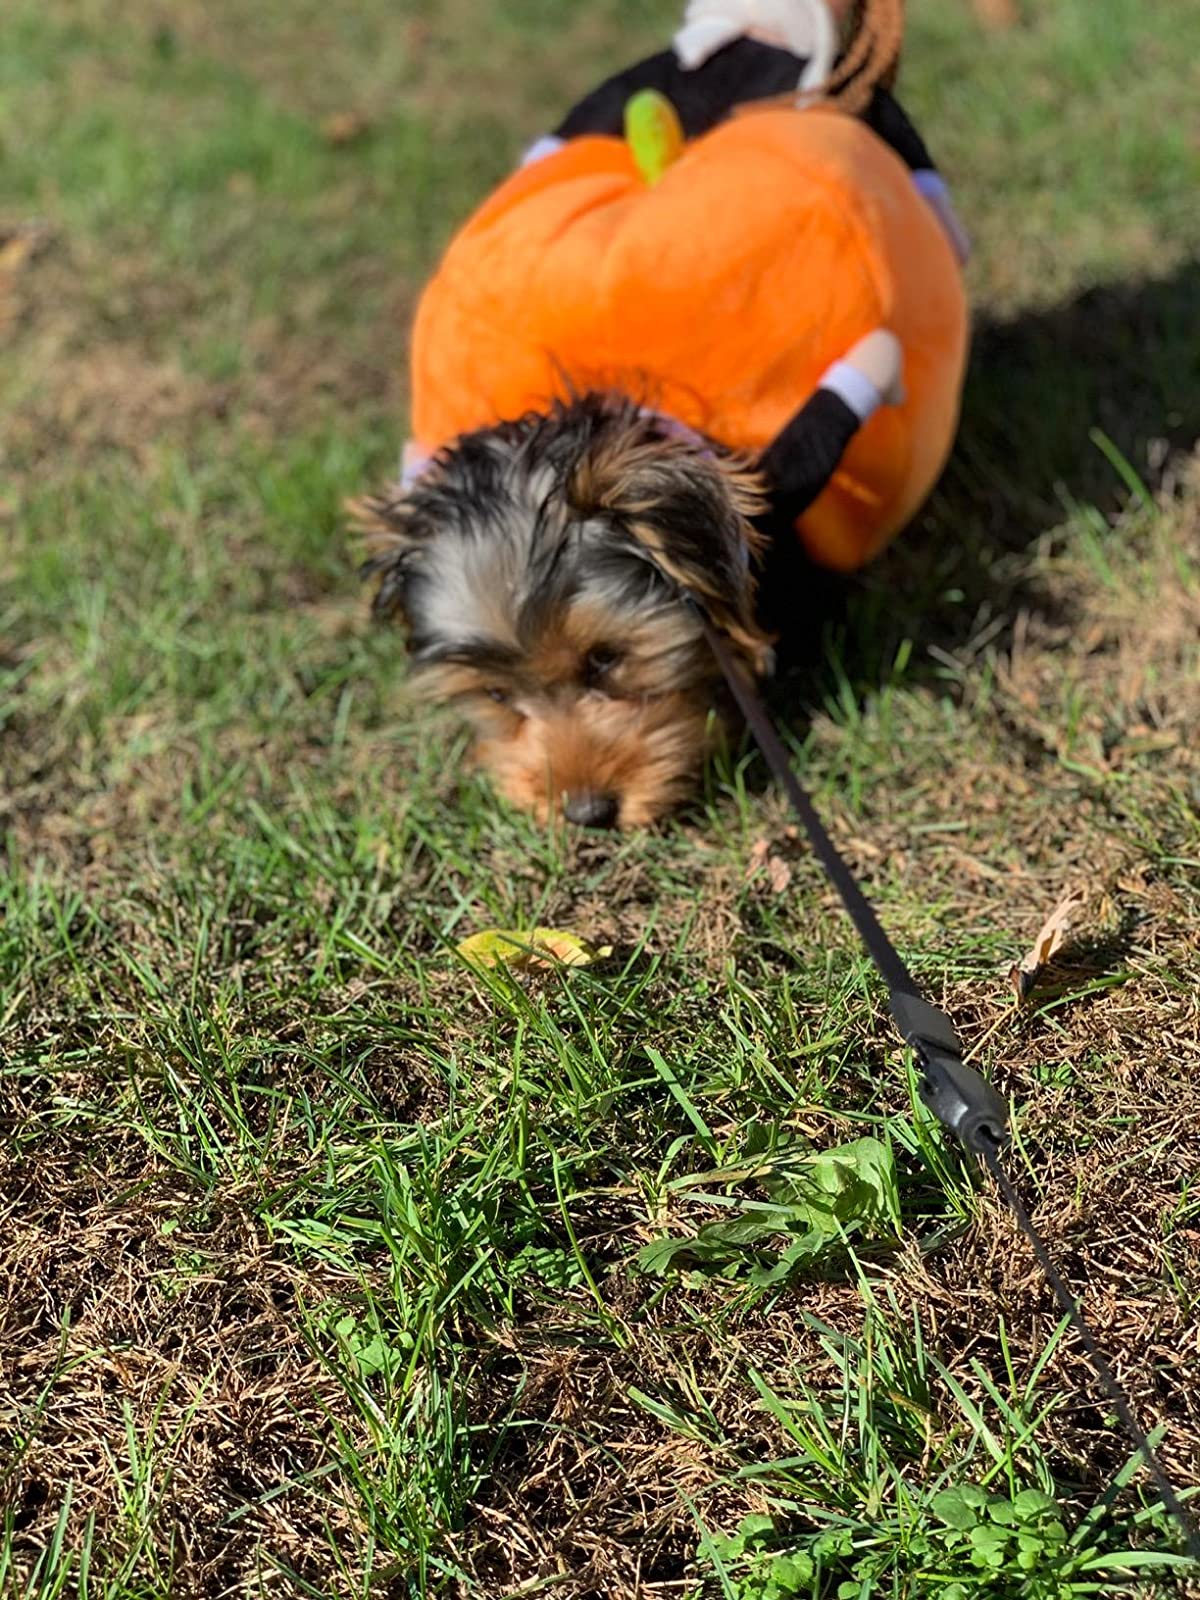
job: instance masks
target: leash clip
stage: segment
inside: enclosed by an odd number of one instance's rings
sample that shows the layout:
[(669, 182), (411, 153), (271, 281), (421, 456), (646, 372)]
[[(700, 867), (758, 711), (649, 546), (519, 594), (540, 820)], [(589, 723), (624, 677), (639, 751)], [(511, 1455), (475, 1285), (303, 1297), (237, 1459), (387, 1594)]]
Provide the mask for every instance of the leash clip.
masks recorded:
[(904, 1039), (915, 1050), (922, 1067), (919, 1095), (929, 1110), (967, 1149), (977, 1154), (1002, 1148), (1008, 1141), (1008, 1109), (1006, 1101), (982, 1075), (962, 1061), (962, 1048), (949, 1017), (916, 995), (893, 990), (890, 999), (891, 1012)]

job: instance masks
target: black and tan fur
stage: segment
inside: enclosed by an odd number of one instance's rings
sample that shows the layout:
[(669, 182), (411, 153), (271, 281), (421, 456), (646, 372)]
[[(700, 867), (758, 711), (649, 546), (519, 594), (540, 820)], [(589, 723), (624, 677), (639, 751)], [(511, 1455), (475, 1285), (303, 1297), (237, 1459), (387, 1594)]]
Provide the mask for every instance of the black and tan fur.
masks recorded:
[(701, 599), (753, 675), (768, 668), (771, 646), (755, 619), (754, 559), (759, 541), (752, 518), (764, 507), (760, 484), (745, 464), (705, 441), (681, 435), (621, 397), (590, 395), (456, 440), (408, 492), (363, 502), (358, 509), (373, 553), (366, 570), (379, 578), (375, 612), (400, 618), (406, 628), (417, 682), (431, 696), (459, 707), (476, 732), (476, 753), (505, 797), (543, 819), (558, 813), (592, 825), (640, 826), (663, 814), (690, 791), (721, 725), (722, 687), (696, 618), (680, 601), (685, 590)]

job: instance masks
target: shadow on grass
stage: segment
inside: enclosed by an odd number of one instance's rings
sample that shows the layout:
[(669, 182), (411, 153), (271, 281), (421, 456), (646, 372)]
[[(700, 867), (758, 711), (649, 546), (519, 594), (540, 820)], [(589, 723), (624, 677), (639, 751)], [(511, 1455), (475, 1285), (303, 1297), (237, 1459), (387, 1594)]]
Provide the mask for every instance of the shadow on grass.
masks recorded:
[(763, 591), (783, 598), (773, 622), (785, 633), (781, 657), (788, 674), (778, 704), (813, 703), (827, 687), (831, 648), (851, 684), (877, 684), (885, 678), (903, 640), (915, 645), (908, 674), (919, 681), (936, 670), (928, 647), (970, 659), (983, 642), (1003, 643), (1019, 610), (1032, 609), (1055, 618), (1061, 607), (1033, 577), (1029, 553), (1043, 535), (1063, 522), (1075, 504), (1114, 510), (1131, 492), (1109, 455), (1122, 457), (1151, 495), (1163, 489), (1173, 460), (1200, 436), (1200, 266), (1192, 261), (1164, 279), (1093, 287), (1057, 307), (976, 323), (957, 446), (939, 488), (917, 523), (862, 577), (848, 582), (806, 566), (794, 540), (778, 540)]
[(1094, 935), (1070, 939), (1023, 987), (1021, 1002), (1026, 1007), (1023, 1016), (1027, 1029), (1040, 1022), (1047, 1008), (1067, 1000), (1072, 1001), (1073, 1015), (1078, 1017), (1081, 1009), (1116, 984), (1130, 977), (1128, 965), (1144, 915), (1127, 907), (1116, 927)]

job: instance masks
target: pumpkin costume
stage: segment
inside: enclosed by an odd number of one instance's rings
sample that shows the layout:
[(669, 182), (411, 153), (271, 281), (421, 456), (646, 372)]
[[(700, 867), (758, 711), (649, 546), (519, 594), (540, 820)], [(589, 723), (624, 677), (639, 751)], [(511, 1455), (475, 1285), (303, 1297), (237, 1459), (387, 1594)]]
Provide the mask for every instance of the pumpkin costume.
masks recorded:
[[(741, 38), (688, 69), (669, 51), (600, 86), (481, 207), (452, 241), (420, 304), (414, 333), (412, 414), (418, 462), (464, 433), (544, 407), (551, 398), (588, 389), (615, 389), (732, 449), (756, 455), (812, 558), (846, 571), (866, 562), (915, 513), (938, 477), (953, 442), (966, 355), (967, 318), (959, 264), (938, 203), (945, 194), (923, 144), (890, 95), (879, 89), (861, 118), (827, 105), (735, 108), (794, 88), (804, 63), (788, 51)], [(657, 87), (675, 105), (686, 144), (658, 182), (648, 185), (621, 130), (621, 115), (632, 93)], [(891, 405), (842, 359), (862, 337), (878, 327), (892, 330), (903, 348), (905, 396)]]

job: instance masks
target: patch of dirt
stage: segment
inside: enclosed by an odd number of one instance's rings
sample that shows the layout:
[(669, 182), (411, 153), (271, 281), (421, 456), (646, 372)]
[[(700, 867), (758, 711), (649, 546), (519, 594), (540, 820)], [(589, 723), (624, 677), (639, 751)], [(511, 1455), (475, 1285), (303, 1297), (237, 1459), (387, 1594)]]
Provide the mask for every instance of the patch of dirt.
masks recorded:
[[(6, 1464), (5, 1494), (16, 1515), (16, 1559), (31, 1561), (44, 1548), (68, 1487), (72, 1497), (72, 1539), (92, 1514), (101, 1533), (144, 1515), (153, 1531), (142, 1569), (175, 1574), (169, 1592), (186, 1598), (241, 1592), (257, 1570), (261, 1543), (317, 1583), (328, 1575), (312, 1565), (311, 1551), (325, 1547), (325, 1526), (344, 1537), (358, 1527), (325, 1475), (325, 1440), (336, 1422), (369, 1449), (351, 1409), (306, 1342), (301, 1311), (347, 1289), (334, 1273), (293, 1267), (267, 1245), (250, 1212), (254, 1192), (228, 1188), (210, 1204), (116, 1124), (101, 1149), (85, 1153), (69, 1137), (69, 1117), (63, 1136), (44, 1132), (32, 1162), (12, 1150), (0, 1162), (0, 1300), (7, 1308), (0, 1336), (0, 1451)], [(29, 1109), (9, 1097), (3, 1121), (28, 1128)], [(186, 1542), (172, 1551), (176, 1529)]]
[[(441, 135), (469, 116), (489, 115), (509, 125), (515, 156), (523, 135), (528, 143), (548, 124), (552, 124), (597, 80), (596, 62), (620, 64), (663, 47), (674, 21), (640, 22), (606, 7), (584, 7), (539, 31), (537, 55), (531, 59), (528, 30), (497, 6), (480, 6), (468, 0), (445, 0), (422, 16), (406, 16), (388, 7), (356, 17), (353, 52), (339, 36), (345, 21), (321, 7), (298, 6), (287, 17), (250, 11), (233, 0), (164, 11), (160, 0), (143, 0), (148, 22), (158, 13), (184, 51), (195, 51), (245, 73), (278, 104), (290, 107), (322, 128), (334, 117), (354, 126), (369, 125), (390, 114), (398, 102), (428, 118)], [(469, 74), (471, 91), (463, 97), (464, 74)]]
[[(142, 454), (167, 438), (184, 436), (196, 423), (224, 418), (230, 400), (226, 390), (185, 371), (178, 361), (153, 351), (137, 324), (150, 325), (156, 316), (154, 283), (143, 281), (135, 263), (99, 263), (58, 239), (42, 261), (24, 275), (7, 331), (9, 372), (23, 376), (3, 439), (6, 456), (25, 470), (69, 457), (77, 464), (113, 450)], [(168, 291), (171, 316), (186, 317), (188, 308), (175, 284)], [(135, 328), (122, 326), (126, 315)]]
[(34, 220), (6, 223), (0, 220), (0, 346), (15, 326), (22, 312), (27, 276), (39, 258), (49, 249), (54, 234), (48, 224)]
[[(274, 439), (336, 411), (343, 419), (362, 411), (399, 416), (408, 316), (407, 292), (396, 290), (374, 333), (370, 352), (362, 329), (341, 333), (283, 325), (275, 318), (260, 318), (241, 331), (246, 367), (236, 378), (219, 381), (203, 377), (163, 351), (160, 331), (165, 324), (198, 326), (213, 310), (194, 301), (187, 284), (164, 283), (150, 262), (86, 262), (65, 248), (28, 273), (28, 283), (12, 298), (8, 340), (26, 378), (6, 428), (4, 446), (11, 461), (28, 468), (69, 458), (78, 465), (117, 449), (143, 459), (167, 442), (186, 446), (201, 428), (209, 441), (218, 441), (216, 425), (231, 423)], [(338, 295), (349, 301), (359, 292), (362, 270), (353, 267), (342, 282), (324, 285), (313, 309), (316, 317)], [(387, 264), (378, 262), (375, 273), (382, 279)]]
[(229, 406), (229, 391), (184, 372), (176, 362), (151, 361), (127, 345), (115, 344), (97, 349), (91, 356), (62, 359), (43, 381), (43, 392), (23, 414), (12, 438), (23, 455), (35, 448), (55, 457), (68, 452), (75, 461), (109, 450), (140, 452), (170, 437), (179, 437), (193, 423), (223, 419)]
[[(1053, 754), (1077, 757), (1080, 734), (1089, 742), (1088, 758), (1099, 770), (1115, 772), (1163, 757), (1177, 777), (1196, 769), (1200, 754), (1200, 458), (1199, 453), (1180, 463), (1184, 497), (1176, 502), (1169, 485), (1147, 527), (1147, 516), (1133, 508), (1118, 521), (1110, 558), (1052, 554), (1043, 560), (1048, 575), (1053, 573), (1064, 620), (1051, 623), (1025, 612), (1018, 615), (1010, 652), (999, 668), (1005, 711), (1022, 731)], [(1071, 699), (1083, 707), (1082, 716), (1068, 719), (1063, 710)]]

